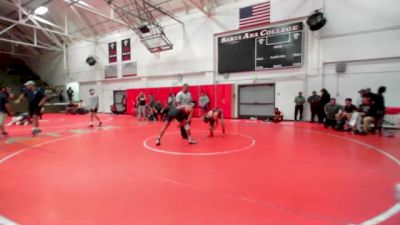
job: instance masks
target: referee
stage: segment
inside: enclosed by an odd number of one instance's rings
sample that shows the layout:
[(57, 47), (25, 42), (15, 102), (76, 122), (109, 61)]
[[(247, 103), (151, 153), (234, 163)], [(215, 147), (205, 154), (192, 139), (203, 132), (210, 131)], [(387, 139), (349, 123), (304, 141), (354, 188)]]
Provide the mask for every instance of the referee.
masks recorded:
[(177, 106), (182, 105), (189, 105), (193, 102), (192, 99), (191, 93), (189, 91), (189, 85), (185, 83), (183, 86), (182, 90), (177, 94), (176, 99), (176, 104)]

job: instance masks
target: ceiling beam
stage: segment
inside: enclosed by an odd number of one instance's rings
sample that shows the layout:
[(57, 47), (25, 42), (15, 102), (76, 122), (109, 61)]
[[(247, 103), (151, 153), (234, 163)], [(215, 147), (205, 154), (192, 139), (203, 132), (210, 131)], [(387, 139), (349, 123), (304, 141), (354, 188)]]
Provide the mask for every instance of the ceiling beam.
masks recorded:
[(26, 23), (24, 23), (20, 21), (13, 20), (5, 17), (0, 16), (0, 20), (5, 21), (11, 23), (18, 23), (18, 25), (27, 26), (25, 27), (35, 28), (39, 30), (45, 31), (56, 34), (62, 36), (69, 37), (73, 39), (86, 40), (84, 41), (96, 42), (92, 39), (86, 38), (76, 35), (74, 35), (67, 33), (58, 31), (46, 28), (41, 27), (34, 25)]
[(205, 10), (204, 11), (204, 6), (200, 5), (196, 2), (192, 0), (183, 0), (190, 5), (191, 5), (201, 12), (208, 17), (212, 15), (211, 14)]
[(11, 43), (15, 44), (28, 46), (37, 48), (41, 48), (49, 50), (58, 51), (62, 51), (62, 49), (61, 48), (53, 47), (44, 46), (36, 44), (35, 44), (19, 41), (4, 38), (0, 38), (0, 41)]
[[(43, 27), (39, 24), (40, 23), (36, 21), (35, 16), (26, 10), (21, 6), (21, 2), (20, 1), (12, 0), (16, 6), (17, 6), (18, 10), (22, 11), (23, 14), (27, 17), (38, 27)], [(59, 39), (53, 34), (49, 32), (45, 31), (42, 30), (42, 31), (45, 35), (46, 36), (51, 40), (57, 45), (60, 47), (62, 47), (62, 45)]]
[(183, 22), (178, 18), (171, 13), (168, 12), (160, 7), (156, 6), (155, 6), (151, 4), (146, 1), (144, 1), (144, 4), (148, 6), (154, 10), (158, 11), (163, 14), (169, 17), (174, 20), (183, 25)]
[(93, 30), (90, 26), (90, 24), (89, 24), (87, 19), (82, 16), (84, 15), (77, 11), (77, 10), (73, 4), (71, 7), (71, 10), (77, 18), (81, 20), (85, 25), (85, 27), (89, 28), (89, 31), (92, 36), (96, 36), (95, 33), (96, 33), (95, 30)]
[(108, 20), (128, 27), (128, 25), (124, 22), (118, 19), (113, 18), (110, 16), (102, 13), (96, 10), (83, 6), (84, 5), (77, 4), (73, 4), (73, 6), (82, 10), (89, 12), (98, 16), (101, 17), (108, 19)]
[(13, 55), (26, 57), (30, 57), (33, 58), (38, 56), (35, 55), (30, 55), (21, 53), (17, 53), (13, 52), (5, 51), (0, 50), (1, 55), (2, 54)]

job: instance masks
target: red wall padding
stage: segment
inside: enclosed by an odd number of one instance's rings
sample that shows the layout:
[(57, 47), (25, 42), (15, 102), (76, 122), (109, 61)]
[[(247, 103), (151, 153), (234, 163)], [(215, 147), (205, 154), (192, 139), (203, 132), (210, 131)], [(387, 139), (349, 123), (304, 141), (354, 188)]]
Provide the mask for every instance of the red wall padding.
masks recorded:
[[(222, 85), (204, 85), (190, 86), (190, 90), (193, 99), (198, 103), (200, 94), (203, 91), (209, 96), (210, 100), (210, 107), (217, 107), (221, 108), (224, 112), (224, 118), (232, 118), (232, 97), (233, 92), (232, 85), (228, 84), (224, 84)], [(135, 99), (142, 90), (145, 94), (149, 104), (149, 95), (152, 94), (154, 95), (156, 101), (159, 100), (166, 105), (168, 97), (171, 92), (176, 95), (182, 88), (180, 87), (163, 87), (159, 88), (153, 88), (131, 89), (127, 89), (127, 114), (134, 114), (133, 108)], [(193, 116), (198, 117), (200, 114), (200, 109), (196, 109)]]

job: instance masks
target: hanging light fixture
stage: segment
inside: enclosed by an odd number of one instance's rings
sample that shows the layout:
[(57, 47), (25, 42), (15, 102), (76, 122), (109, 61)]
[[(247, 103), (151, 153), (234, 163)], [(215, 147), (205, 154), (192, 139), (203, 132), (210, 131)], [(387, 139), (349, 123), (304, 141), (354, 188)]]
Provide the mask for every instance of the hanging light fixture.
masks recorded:
[(40, 6), (34, 10), (34, 14), (37, 15), (43, 15), (47, 13), (48, 12), (48, 8), (44, 6)]

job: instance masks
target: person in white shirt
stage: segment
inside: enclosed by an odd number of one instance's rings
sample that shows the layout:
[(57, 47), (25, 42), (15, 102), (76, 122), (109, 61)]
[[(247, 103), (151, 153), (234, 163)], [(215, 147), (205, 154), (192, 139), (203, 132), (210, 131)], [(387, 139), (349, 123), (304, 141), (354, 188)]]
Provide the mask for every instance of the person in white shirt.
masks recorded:
[(93, 89), (91, 89), (89, 90), (90, 94), (89, 104), (90, 118), (90, 122), (89, 127), (93, 127), (93, 123), (94, 117), (98, 122), (98, 123), (99, 128), (102, 124), (101, 120), (100, 119), (97, 115), (98, 108), (99, 104), (99, 98), (96, 94), (95, 96), (95, 90)]
[(189, 86), (188, 84), (184, 84), (182, 90), (177, 94), (176, 99), (176, 104), (179, 105), (190, 105), (192, 102), (192, 97), (190, 92), (189, 91)]

